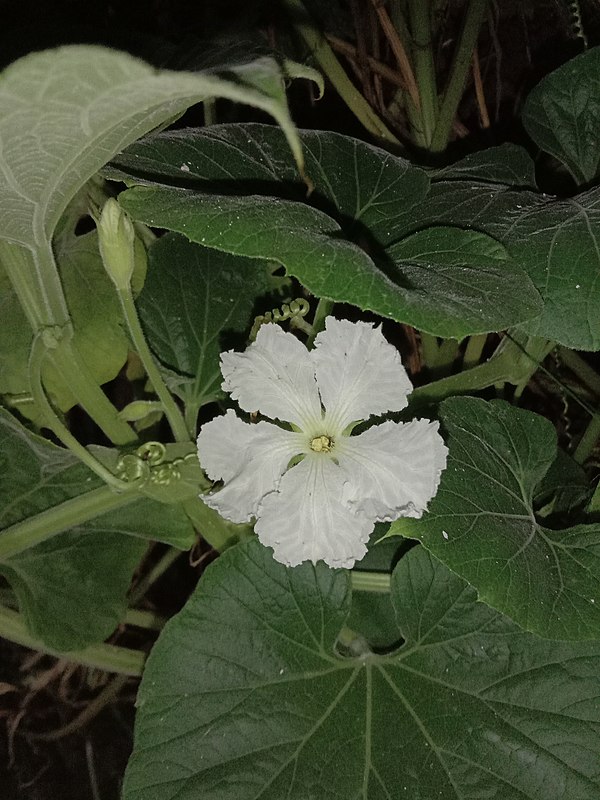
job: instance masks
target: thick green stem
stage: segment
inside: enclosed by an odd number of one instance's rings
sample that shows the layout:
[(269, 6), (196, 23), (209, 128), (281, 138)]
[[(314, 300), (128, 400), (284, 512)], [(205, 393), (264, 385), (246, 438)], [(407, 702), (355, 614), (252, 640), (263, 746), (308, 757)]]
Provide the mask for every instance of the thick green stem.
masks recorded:
[(349, 78), (323, 35), (311, 19), (301, 0), (283, 0), (283, 4), (287, 8), (293, 27), (305, 42), (313, 57), (342, 99), (365, 128), (376, 137), (393, 144), (401, 144), (398, 140), (384, 124)]
[(44, 297), (43, 290), (36, 278), (36, 266), (33, 253), (25, 247), (0, 239), (0, 263), (8, 277), (25, 315), (34, 331), (48, 324), (55, 324), (53, 319), (48, 313), (48, 304)]
[(463, 369), (470, 369), (480, 362), (483, 351), (489, 334), (480, 334), (469, 337), (466, 347), (463, 359)]
[(409, 398), (409, 406), (413, 407), (438, 402), (451, 395), (468, 393), (499, 384), (510, 383), (516, 386), (524, 385), (539, 367), (542, 360), (555, 346), (553, 342), (535, 337), (526, 337), (524, 344), (515, 337), (507, 335), (500, 344), (493, 357), (488, 361), (472, 368), (414, 389)]
[(42, 542), (47, 540), (60, 533), (109, 511), (125, 506), (136, 500), (139, 496), (133, 487), (128, 491), (118, 493), (108, 486), (104, 486), (65, 501), (40, 513), (12, 525), (2, 531), (0, 535), (0, 562), (9, 558)]
[(167, 388), (157, 367), (146, 341), (139, 319), (131, 291), (129, 287), (119, 289), (118, 294), (124, 315), (133, 344), (140, 358), (152, 385), (163, 406), (168, 421), (176, 441), (181, 442), (189, 442), (190, 438), (184, 418), (172, 395)]
[(91, 374), (87, 366), (81, 357), (73, 341), (69, 339), (61, 343), (57, 349), (48, 353), (49, 359), (67, 384), (81, 406), (115, 445), (128, 445), (136, 443), (138, 439), (137, 435), (130, 425), (120, 418), (117, 410), (109, 400)]
[(420, 105), (421, 131), (425, 148), (429, 148), (437, 120), (438, 104), (436, 79), (431, 37), (430, 0), (409, 0), (408, 6), (413, 45), (413, 59), (415, 78), (419, 89)]
[(61, 342), (51, 355), (55, 368), (62, 377), (77, 401), (115, 444), (126, 444), (135, 441), (137, 437), (130, 427), (118, 417), (117, 412), (102, 391), (82, 360), (72, 341), (73, 330), (52, 253), (43, 249), (34, 254), (25, 248), (5, 241), (0, 241), (0, 260), (11, 282), (14, 291), (36, 336), (43, 328), (54, 327), (61, 331)]
[(446, 86), (430, 148), (431, 152), (442, 152), (447, 146), (459, 103), (462, 97), (466, 80), (471, 63), (472, 57), (487, 8), (490, 0), (469, 0), (460, 36), (455, 50), (448, 81)]
[(438, 352), (436, 366), (436, 372), (439, 374), (444, 375), (451, 371), (451, 368), (458, 355), (459, 341), (452, 339), (444, 339), (439, 347)]
[(106, 671), (131, 676), (141, 676), (146, 655), (138, 651), (106, 644), (94, 645), (79, 651), (64, 652), (55, 650), (48, 647), (40, 640), (35, 638), (29, 633), (21, 616), (18, 612), (0, 606), (0, 637), (36, 651), (40, 651), (57, 657)]
[(326, 298), (320, 298), (317, 305), (311, 327), (311, 332), (307, 340), (307, 347), (311, 348), (312, 347), (317, 334), (324, 329), (325, 323), (325, 319), (330, 315), (334, 305), (334, 301)]
[(425, 332), (420, 332), (421, 352), (423, 364), (430, 369), (434, 369), (437, 363), (439, 347), (437, 337)]
[(388, 573), (368, 572), (357, 570), (351, 571), (351, 583), (353, 591), (361, 591), (388, 594), (390, 593), (391, 577)]
[(415, 406), (436, 403), (451, 395), (468, 393), (484, 389), (497, 383), (511, 382), (515, 370), (513, 361), (509, 354), (503, 353), (469, 370), (438, 380), (415, 389), (409, 397), (409, 406)]

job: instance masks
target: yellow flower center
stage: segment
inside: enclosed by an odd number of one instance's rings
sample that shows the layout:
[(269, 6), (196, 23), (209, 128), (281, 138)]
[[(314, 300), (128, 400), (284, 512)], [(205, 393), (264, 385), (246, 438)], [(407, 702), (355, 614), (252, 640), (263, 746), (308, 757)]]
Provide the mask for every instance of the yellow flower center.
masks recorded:
[(326, 435), (320, 435), (322, 436), (315, 437), (311, 440), (310, 445), (311, 449), (315, 452), (321, 453), (322, 452), (330, 452), (334, 444), (333, 439)]

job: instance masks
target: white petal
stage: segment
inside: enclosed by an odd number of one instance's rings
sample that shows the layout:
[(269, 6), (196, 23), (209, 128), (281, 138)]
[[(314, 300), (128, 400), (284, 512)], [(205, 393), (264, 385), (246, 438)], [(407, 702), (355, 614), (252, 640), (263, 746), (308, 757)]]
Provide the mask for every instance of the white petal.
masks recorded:
[(309, 454), (306, 458), (287, 472), (281, 480), (278, 491), (266, 496), (259, 509), (255, 530), (262, 544), (274, 548), (274, 559), (288, 566), (295, 566), (308, 559), (314, 563), (321, 559), (332, 567), (349, 568), (366, 554), (366, 543), (373, 528), (373, 522), (340, 504), (343, 488), (342, 474), (336, 464), (327, 456)]
[(221, 369), (225, 380), (222, 385), (223, 390), (231, 393), (232, 398), (237, 401), (242, 409), (249, 412), (259, 411), (266, 416), (294, 423), (302, 429), (313, 428), (316, 420), (321, 420), (322, 411), (314, 374), (314, 367), (306, 348), (294, 335), (284, 332), (277, 324), (264, 324), (259, 330), (255, 341), (242, 353), (231, 351), (221, 354)]
[(304, 439), (300, 434), (283, 430), (275, 425), (264, 421), (251, 425), (238, 418), (233, 411), (229, 410), (225, 415), (216, 418), (203, 426), (197, 438), (198, 456), (203, 469), (212, 480), (224, 480), (224, 486), (213, 494), (201, 495), (202, 500), (232, 522), (246, 522), (256, 515), (259, 504), (265, 495), (274, 490), (291, 459), (301, 451)]
[(325, 330), (318, 334), (315, 340), (315, 348), (311, 353), (316, 369), (317, 382), (331, 431), (339, 434), (348, 424), (390, 411), (399, 411), (407, 405), (407, 396), (412, 390), (412, 386), (396, 349), (386, 341), (380, 328), (373, 328), (372, 324), (363, 322), (353, 322), (327, 317)]
[(406, 424), (389, 421), (373, 427), (358, 436), (344, 437), (336, 443), (335, 454), (346, 480), (343, 500), (350, 508), (378, 521), (392, 521), (400, 517), (421, 517), (429, 501), (436, 493), (442, 472), (446, 465), (447, 449), (438, 431), (439, 423), (426, 420), (414, 420)]

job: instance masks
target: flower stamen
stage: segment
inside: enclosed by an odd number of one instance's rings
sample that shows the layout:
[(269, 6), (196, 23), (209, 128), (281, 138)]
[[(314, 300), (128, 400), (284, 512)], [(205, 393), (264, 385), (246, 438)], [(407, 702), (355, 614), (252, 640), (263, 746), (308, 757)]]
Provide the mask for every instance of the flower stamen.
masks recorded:
[(326, 435), (320, 435), (312, 439), (310, 443), (310, 448), (315, 452), (321, 453), (322, 452), (329, 452), (333, 449), (334, 442), (332, 438)]

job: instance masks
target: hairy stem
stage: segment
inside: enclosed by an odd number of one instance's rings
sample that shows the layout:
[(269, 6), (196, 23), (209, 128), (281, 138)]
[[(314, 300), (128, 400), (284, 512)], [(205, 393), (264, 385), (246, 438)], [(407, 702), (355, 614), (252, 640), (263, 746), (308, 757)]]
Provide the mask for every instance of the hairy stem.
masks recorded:
[(35, 336), (31, 349), (29, 363), (29, 376), (33, 400), (43, 414), (45, 425), (85, 464), (109, 485), (118, 490), (128, 488), (126, 484), (115, 476), (88, 451), (73, 435), (58, 417), (47, 398), (43, 386), (41, 376), (42, 364), (48, 353), (48, 349), (43, 331)]
[(138, 651), (107, 644), (93, 645), (82, 650), (67, 652), (57, 651), (48, 647), (40, 640), (30, 634), (20, 614), (13, 610), (0, 606), (0, 637), (16, 643), (25, 647), (64, 659), (106, 671), (131, 676), (141, 676), (146, 655)]
[(372, 572), (353, 570), (351, 573), (351, 583), (353, 591), (361, 591), (388, 594), (390, 591), (391, 577), (388, 573)]
[(168, 421), (176, 441), (181, 442), (189, 442), (190, 438), (184, 418), (173, 397), (166, 386), (159, 371), (146, 341), (139, 319), (131, 291), (129, 287), (119, 289), (118, 294), (124, 315), (133, 344), (140, 358), (152, 385), (163, 406)]
[(62, 532), (112, 510), (126, 506), (137, 499), (139, 495), (133, 489), (118, 493), (108, 486), (104, 486), (68, 500), (12, 525), (2, 531), (0, 537), (0, 562), (49, 539)]

